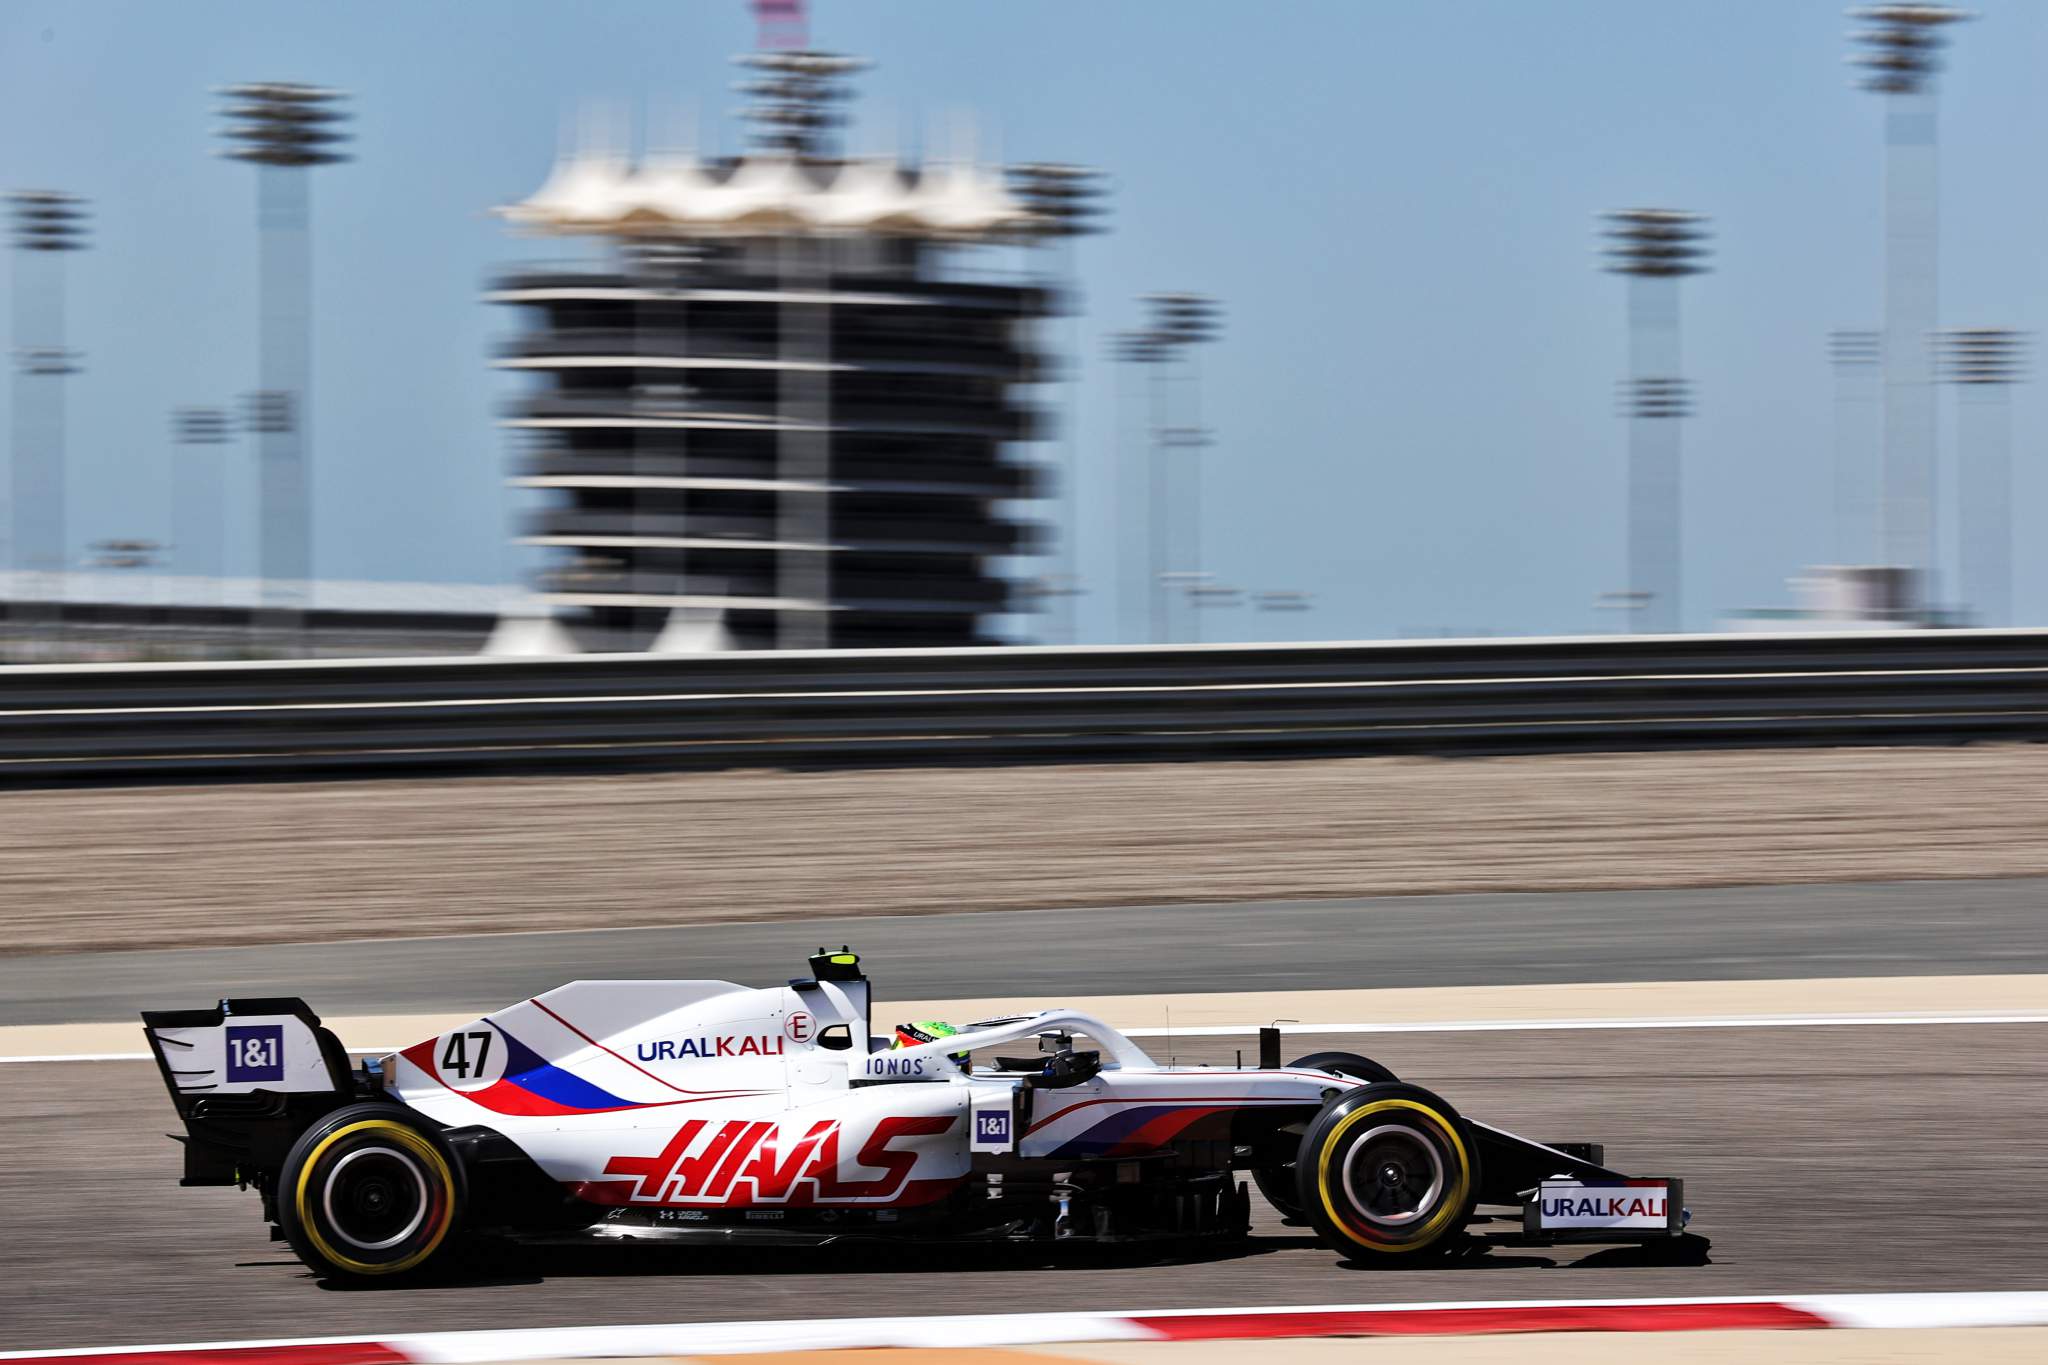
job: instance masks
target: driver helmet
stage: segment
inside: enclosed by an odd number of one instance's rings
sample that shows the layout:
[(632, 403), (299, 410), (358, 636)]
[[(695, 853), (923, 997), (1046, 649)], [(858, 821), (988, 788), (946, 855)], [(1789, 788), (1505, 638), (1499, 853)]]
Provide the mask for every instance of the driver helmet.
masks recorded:
[[(933, 1042), (958, 1035), (961, 1030), (945, 1021), (928, 1020), (897, 1024), (891, 1044), (892, 1049), (910, 1047)], [(964, 1068), (968, 1060), (968, 1052), (948, 1054), (954, 1062)]]

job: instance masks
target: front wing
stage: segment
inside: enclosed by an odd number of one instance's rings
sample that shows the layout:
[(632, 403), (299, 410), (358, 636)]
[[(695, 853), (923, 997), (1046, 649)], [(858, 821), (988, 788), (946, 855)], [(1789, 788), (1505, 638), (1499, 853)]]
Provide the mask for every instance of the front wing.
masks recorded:
[(1521, 1244), (1540, 1245), (1568, 1242), (1626, 1243), (1655, 1241), (1682, 1235), (1691, 1214), (1684, 1206), (1683, 1182), (1673, 1177), (1633, 1177), (1604, 1165), (1604, 1149), (1595, 1143), (1539, 1143), (1483, 1123), (1467, 1120), (1479, 1153), (1483, 1184), (1481, 1202), (1520, 1208)]

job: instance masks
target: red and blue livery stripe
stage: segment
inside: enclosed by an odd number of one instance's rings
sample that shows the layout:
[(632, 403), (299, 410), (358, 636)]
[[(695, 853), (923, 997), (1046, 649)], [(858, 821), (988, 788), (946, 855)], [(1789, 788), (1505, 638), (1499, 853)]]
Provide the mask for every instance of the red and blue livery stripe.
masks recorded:
[(1117, 1157), (1139, 1155), (1166, 1145), (1205, 1117), (1229, 1111), (1230, 1105), (1141, 1104), (1123, 1108), (1104, 1116), (1084, 1131), (1062, 1143), (1051, 1155)]
[[(484, 1022), (497, 1031), (506, 1048), (506, 1069), (501, 1079), (474, 1090), (457, 1090), (463, 1097), (498, 1113), (529, 1116), (551, 1116), (611, 1112), (652, 1106), (619, 1096), (548, 1061), (488, 1018)], [(405, 1049), (402, 1055), (427, 1074), (447, 1085), (434, 1063), (435, 1039), (429, 1039)]]

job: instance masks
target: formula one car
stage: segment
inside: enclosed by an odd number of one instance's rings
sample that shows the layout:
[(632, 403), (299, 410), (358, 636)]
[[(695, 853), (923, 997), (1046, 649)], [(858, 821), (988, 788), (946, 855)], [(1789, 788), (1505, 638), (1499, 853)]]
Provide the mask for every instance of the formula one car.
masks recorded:
[(1160, 1066), (1114, 1027), (1070, 1009), (988, 1020), (910, 1047), (869, 1032), (870, 987), (853, 952), (819, 952), (807, 977), (767, 990), (714, 981), (577, 981), (354, 1068), (338, 1040), (299, 999), (229, 999), (210, 1009), (144, 1012), (145, 1032), (186, 1130), (182, 1184), (254, 1186), (273, 1230), (315, 1272), (339, 1278), (395, 1277), (454, 1262), (471, 1235), (529, 1242), (824, 1244), (862, 1238), (1049, 1243), (1246, 1237), (1251, 1217), (1244, 1171), (1281, 1213), (1358, 1263), (1406, 1263), (1480, 1240), (1646, 1242), (1679, 1236), (1686, 1220), (1678, 1179), (1633, 1179), (1605, 1166), (1598, 1144), (1534, 1142), (1462, 1116), (1447, 1102), (1363, 1057), (1323, 1052), (1281, 1066), (1277, 1028), (1262, 1031), (1258, 1067)]

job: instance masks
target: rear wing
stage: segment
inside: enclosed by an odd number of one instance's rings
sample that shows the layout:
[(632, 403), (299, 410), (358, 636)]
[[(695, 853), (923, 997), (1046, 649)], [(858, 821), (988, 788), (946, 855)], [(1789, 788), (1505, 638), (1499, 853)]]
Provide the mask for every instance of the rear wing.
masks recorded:
[(295, 998), (227, 999), (208, 1009), (142, 1011), (146, 1038), (186, 1132), (184, 1185), (246, 1184), (260, 1172), (279, 1169), (293, 1139), (317, 1117), (352, 1099), (358, 1086), (342, 1044), (302, 1000)]

